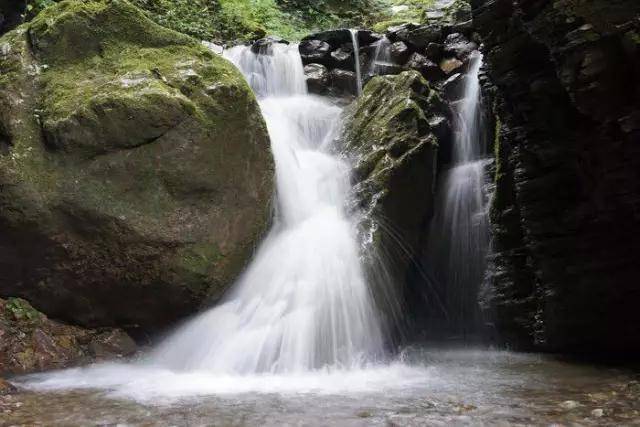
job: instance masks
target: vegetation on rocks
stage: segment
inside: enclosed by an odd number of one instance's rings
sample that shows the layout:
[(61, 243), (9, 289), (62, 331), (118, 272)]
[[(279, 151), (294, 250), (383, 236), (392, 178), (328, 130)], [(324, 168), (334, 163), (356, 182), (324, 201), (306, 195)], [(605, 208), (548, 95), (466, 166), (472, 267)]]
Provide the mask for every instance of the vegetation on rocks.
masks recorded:
[(257, 103), (243, 78), (231, 64), (201, 46), (197, 40), (153, 23), (126, 0), (66, 0), (44, 10), (33, 21), (0, 38), (0, 222), (3, 232), (0, 238), (0, 288), (3, 296), (21, 295), (46, 312), (86, 326), (120, 325), (147, 331), (161, 327), (196, 309), (207, 298), (217, 299), (238, 274), (267, 225), (273, 173), (268, 137)]
[[(51, 320), (35, 309), (25, 300), (18, 298), (0, 299), (0, 374), (16, 374), (65, 367), (106, 358), (131, 356), (136, 352), (136, 346), (132, 339), (122, 330), (115, 329), (89, 330), (67, 325)], [(2, 393), (2, 381), (0, 377), (0, 396)]]

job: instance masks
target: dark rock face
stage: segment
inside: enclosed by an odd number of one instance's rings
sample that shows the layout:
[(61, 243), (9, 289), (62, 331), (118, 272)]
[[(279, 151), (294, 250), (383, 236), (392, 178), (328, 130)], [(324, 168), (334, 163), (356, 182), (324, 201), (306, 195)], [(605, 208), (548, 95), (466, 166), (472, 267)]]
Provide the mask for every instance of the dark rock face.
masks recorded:
[(87, 327), (118, 326), (143, 333), (162, 328), (197, 310), (209, 298), (217, 300), (240, 272), (268, 224), (273, 172), (267, 132), (256, 101), (243, 78), (231, 64), (204, 48), (195, 40), (152, 23), (137, 9), (124, 0), (89, 0), (81, 2), (64, 1), (43, 11), (21, 31), (11, 31), (0, 40), (0, 222), (0, 296), (21, 296), (51, 317)]
[(437, 64), (431, 61), (424, 56), (417, 53), (413, 53), (405, 65), (406, 68), (412, 69), (417, 71), (421, 73), (427, 80), (432, 82), (440, 80), (444, 75), (444, 73)]
[(394, 42), (401, 41), (412, 46), (416, 49), (425, 49), (429, 43), (437, 42), (441, 40), (443, 35), (443, 31), (442, 26), (435, 24), (418, 25), (409, 23), (390, 29), (388, 35), (389, 39)]
[(329, 72), (329, 81), (331, 89), (335, 91), (337, 95), (351, 95), (357, 93), (357, 78), (355, 72), (339, 69), (334, 69)]
[[(10, 298), (6, 300), (0, 298), (0, 374), (22, 374), (37, 371), (63, 368), (94, 361), (132, 356), (137, 350), (137, 346), (125, 332), (119, 329), (99, 330), (84, 329), (55, 322), (33, 308), (27, 301), (17, 298)], [(0, 396), (2, 393), (2, 382), (0, 378)]]
[[(446, 119), (447, 108), (438, 95), (416, 71), (408, 71), (396, 76), (376, 76), (367, 84), (362, 96), (348, 109), (344, 129), (345, 154), (355, 161), (355, 199), (359, 205), (355, 208), (363, 213), (362, 231), (365, 235), (365, 241), (371, 242), (374, 261), (380, 258), (394, 262), (389, 271), (396, 279), (404, 280), (414, 255), (420, 252), (420, 236), (432, 213), (438, 142), (437, 134)], [(384, 292), (375, 285), (387, 279), (379, 277), (380, 271), (376, 271), (377, 276), (371, 279), (376, 292)], [(392, 307), (385, 308), (385, 312), (395, 315)], [(393, 231), (385, 228), (392, 223)]]
[(466, 39), (462, 34), (458, 33), (454, 33), (448, 35), (445, 40), (444, 45), (444, 55), (457, 58), (458, 59), (464, 61), (468, 58), (470, 54), (478, 49), (478, 45), (477, 44)]
[(329, 90), (329, 73), (327, 69), (324, 65), (318, 64), (309, 64), (304, 67), (304, 70), (307, 81), (308, 88), (311, 93), (320, 94), (326, 94)]
[(330, 65), (331, 61), (330, 55), (331, 51), (331, 46), (326, 41), (311, 39), (300, 42), (299, 49), (302, 58), (303, 64), (318, 63), (324, 65)]
[(401, 41), (399, 41), (392, 44), (390, 50), (391, 57), (395, 62), (400, 63), (404, 63), (408, 58), (411, 52), (405, 43)]
[(573, 1), (477, 0), (473, 2), (474, 24), (485, 44), (488, 79), (484, 81), (485, 95), (496, 108), (496, 191), (491, 215), (494, 237), (492, 263), (484, 302), (496, 321), (496, 328), (503, 340), (522, 347), (589, 354), (618, 352), (629, 356), (640, 352), (640, 264), (637, 257), (640, 252), (640, 131), (638, 120), (640, 104), (640, 3), (634, 0), (610, 0)]

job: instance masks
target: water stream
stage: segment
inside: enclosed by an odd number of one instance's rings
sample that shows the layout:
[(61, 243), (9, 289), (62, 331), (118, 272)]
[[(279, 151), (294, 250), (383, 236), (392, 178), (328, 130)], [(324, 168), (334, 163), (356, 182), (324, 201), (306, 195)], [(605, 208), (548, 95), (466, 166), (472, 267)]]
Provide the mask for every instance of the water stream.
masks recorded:
[[(254, 260), (222, 303), (187, 322), (149, 354), (129, 363), (109, 363), (28, 376), (14, 380), (22, 392), (9, 396), (0, 396), (0, 425), (212, 425), (229, 426), (331, 425), (352, 426), (391, 425), (548, 424), (555, 422), (601, 425), (602, 417), (616, 426), (640, 414), (640, 401), (633, 396), (637, 382), (629, 372), (574, 365), (539, 356), (482, 350), (436, 350), (428, 344), (406, 349), (392, 360), (385, 358), (383, 329), (363, 273), (353, 219), (343, 209), (349, 192), (349, 165), (334, 154), (334, 136), (340, 124), (340, 109), (327, 101), (307, 94), (297, 46), (275, 45), (258, 56), (243, 46), (228, 51), (227, 57), (239, 67), (257, 94), (269, 130), (276, 167), (276, 204), (273, 228), (258, 250)], [(451, 180), (475, 184), (475, 161), (480, 154), (472, 147), (473, 140), (461, 139), (460, 163), (462, 179), (452, 169)], [(461, 110), (461, 116), (471, 117), (471, 107)], [(480, 212), (472, 205), (468, 213)]]
[(454, 328), (460, 331), (478, 322), (476, 308), (478, 286), (482, 281), (486, 263), (485, 261), (489, 238), (486, 196), (484, 189), (485, 181), (486, 154), (483, 146), (480, 104), (480, 87), (478, 75), (482, 64), (482, 56), (477, 52), (471, 59), (464, 86), (464, 97), (454, 107), (454, 133), (451, 166), (441, 174), (434, 217), (430, 226), (427, 254), (427, 261), (445, 293), (443, 299), (449, 310), (449, 316)]
[(363, 87), (363, 81), (361, 71), (360, 56), (360, 52), (358, 36), (358, 30), (351, 29), (350, 32), (353, 46), (354, 56), (354, 64), (356, 77), (357, 93), (359, 97), (362, 93)]

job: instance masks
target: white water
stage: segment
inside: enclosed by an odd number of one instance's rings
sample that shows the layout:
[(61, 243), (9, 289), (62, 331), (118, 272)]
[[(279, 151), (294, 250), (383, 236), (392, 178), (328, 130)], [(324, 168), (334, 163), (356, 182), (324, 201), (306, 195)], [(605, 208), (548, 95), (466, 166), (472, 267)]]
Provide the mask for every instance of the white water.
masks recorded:
[(274, 225), (249, 266), (222, 303), (198, 316), (176, 331), (139, 364), (102, 365), (31, 377), (25, 385), (38, 389), (107, 388), (117, 395), (143, 400), (159, 397), (176, 398), (192, 395), (255, 392), (321, 391), (328, 392), (378, 390), (414, 381), (425, 371), (398, 364), (384, 365), (380, 363), (384, 353), (382, 327), (362, 268), (355, 224), (345, 211), (350, 185), (350, 167), (333, 151), (335, 132), (339, 129), (341, 110), (324, 100), (307, 94), (302, 64), (296, 46), (274, 45), (267, 54), (256, 55), (244, 46), (232, 49), (225, 54), (240, 69), (256, 92), (269, 130), (276, 167), (277, 199)]
[(360, 51), (358, 37), (358, 30), (351, 29), (350, 31), (353, 47), (356, 78), (357, 88), (357, 94), (359, 97), (362, 93), (363, 87), (363, 83), (361, 71), (360, 59), (359, 55)]
[(371, 76), (377, 75), (382, 67), (386, 66), (391, 64), (391, 42), (385, 35), (376, 43), (376, 47), (373, 59), (370, 65), (368, 74)]
[(470, 308), (477, 299), (477, 292), (485, 267), (485, 260), (488, 243), (488, 230), (487, 205), (483, 188), (486, 162), (482, 145), (482, 130), (480, 116), (480, 86), (478, 76), (483, 57), (477, 52), (472, 58), (465, 85), (464, 97), (455, 108), (453, 157), (451, 168), (444, 172), (436, 206), (436, 211), (430, 227), (428, 254), (428, 262), (435, 269), (436, 277), (444, 283), (446, 304), (451, 310), (449, 316), (459, 328), (473, 321), (474, 310)]

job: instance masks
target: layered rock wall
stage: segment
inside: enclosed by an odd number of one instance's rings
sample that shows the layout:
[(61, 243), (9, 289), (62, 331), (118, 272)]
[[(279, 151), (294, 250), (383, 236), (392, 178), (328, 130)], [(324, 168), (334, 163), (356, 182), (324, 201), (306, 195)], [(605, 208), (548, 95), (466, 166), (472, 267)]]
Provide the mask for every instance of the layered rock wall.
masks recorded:
[(496, 331), (503, 341), (523, 347), (591, 354), (616, 351), (629, 354), (640, 350), (640, 262), (640, 66), (640, 4), (633, 0), (474, 0), (473, 5), (474, 26), (483, 38), (488, 78), (484, 80), (485, 94), (495, 114), (496, 192), (492, 206), (493, 252), (483, 303), (495, 321)]

